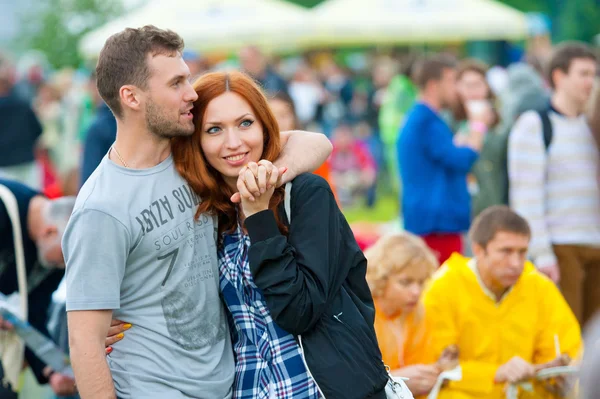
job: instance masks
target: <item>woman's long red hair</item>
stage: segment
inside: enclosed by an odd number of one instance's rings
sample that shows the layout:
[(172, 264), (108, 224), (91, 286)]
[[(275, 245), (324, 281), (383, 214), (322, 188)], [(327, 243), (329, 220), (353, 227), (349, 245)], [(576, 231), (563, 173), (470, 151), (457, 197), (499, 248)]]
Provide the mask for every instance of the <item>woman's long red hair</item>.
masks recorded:
[[(201, 214), (206, 212), (216, 214), (219, 219), (218, 233), (234, 231), (238, 222), (236, 204), (231, 203), (230, 198), (235, 192), (225, 182), (221, 174), (207, 162), (201, 147), (202, 130), (206, 109), (210, 101), (227, 92), (232, 92), (239, 95), (248, 102), (263, 127), (264, 146), (261, 158), (272, 162), (279, 156), (281, 149), (279, 128), (276, 120), (261, 89), (253, 80), (242, 72), (233, 71), (229, 72), (215, 72), (206, 74), (197, 79), (193, 86), (199, 98), (194, 102), (193, 115), (195, 130), (192, 136), (174, 138), (172, 142), (172, 152), (177, 170), (195, 192), (202, 200), (196, 212), (196, 219)], [(287, 234), (287, 228), (280, 219), (277, 208), (284, 198), (284, 188), (276, 189), (270, 201), (269, 208), (274, 212), (280, 231)]]

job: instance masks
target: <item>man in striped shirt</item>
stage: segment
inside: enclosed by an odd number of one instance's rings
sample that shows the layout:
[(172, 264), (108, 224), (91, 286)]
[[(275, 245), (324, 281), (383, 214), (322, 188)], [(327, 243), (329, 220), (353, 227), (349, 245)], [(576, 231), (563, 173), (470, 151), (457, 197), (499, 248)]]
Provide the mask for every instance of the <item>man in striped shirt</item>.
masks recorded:
[(600, 209), (600, 191), (598, 183), (598, 149), (583, 113), (592, 90), (597, 61), (595, 55), (586, 45), (578, 43), (565, 43), (557, 47), (549, 62), (547, 78), (553, 90), (548, 115), (552, 131), (551, 140), (546, 146), (543, 124), (540, 115), (534, 111), (526, 112), (518, 119), (509, 136), (508, 165), (510, 184), (510, 204), (518, 212), (527, 218), (532, 228), (532, 242), (530, 248), (530, 256), (538, 268), (560, 286), (567, 301), (582, 325), (600, 306)]

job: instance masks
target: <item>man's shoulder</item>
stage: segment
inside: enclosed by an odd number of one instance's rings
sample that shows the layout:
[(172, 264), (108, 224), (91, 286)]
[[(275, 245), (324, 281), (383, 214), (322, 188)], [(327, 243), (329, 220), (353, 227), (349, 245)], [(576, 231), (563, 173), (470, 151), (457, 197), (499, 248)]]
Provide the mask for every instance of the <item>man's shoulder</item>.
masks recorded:
[(37, 195), (41, 194), (37, 191), (17, 181), (9, 179), (0, 178), (0, 185), (6, 186), (13, 194), (16, 198), (18, 202), (20, 198), (25, 198), (28, 200), (32, 198)]
[(528, 110), (519, 116), (513, 126), (511, 136), (514, 134), (524, 130), (529, 131), (533, 130), (537, 130), (541, 131), (542, 127), (542, 123), (539, 111), (533, 110)]
[(427, 106), (421, 103), (416, 103), (408, 112), (406, 121), (404, 125), (403, 134), (405, 130), (423, 137), (421, 129), (425, 124), (436, 123), (444, 123), (440, 116), (433, 111)]
[[(0, 185), (5, 186), (14, 196), (22, 219), (22, 223), (25, 223), (27, 215), (28, 209), (27, 209), (32, 198), (39, 195), (43, 195), (41, 193), (19, 182), (12, 180), (4, 179), (0, 178)], [(7, 215), (5, 205), (4, 207), (3, 201), (0, 200), (0, 214), (5, 213), (3, 214)]]
[(526, 262), (525, 267), (521, 276), (519, 282), (527, 291), (531, 291), (535, 289), (537, 291), (546, 291), (551, 290), (558, 289), (551, 279), (542, 273), (530, 262)]
[(26, 101), (17, 95), (12, 94), (7, 97), (2, 98), (3, 102), (0, 102), (0, 107), (5, 109), (16, 110), (20, 110), (27, 111), (32, 110), (31, 105)]
[(118, 209), (124, 205), (124, 198), (122, 191), (122, 185), (117, 183), (118, 176), (115, 176), (106, 165), (106, 158), (104, 158), (98, 167), (86, 181), (81, 188), (77, 197), (74, 212), (86, 210), (94, 210), (103, 212), (108, 214), (112, 214), (114, 210)]
[(444, 287), (454, 287), (462, 282), (466, 277), (472, 275), (468, 265), (470, 260), (470, 259), (459, 254), (455, 253), (445, 262), (441, 266), (434, 274), (431, 280), (431, 285), (441, 289)]

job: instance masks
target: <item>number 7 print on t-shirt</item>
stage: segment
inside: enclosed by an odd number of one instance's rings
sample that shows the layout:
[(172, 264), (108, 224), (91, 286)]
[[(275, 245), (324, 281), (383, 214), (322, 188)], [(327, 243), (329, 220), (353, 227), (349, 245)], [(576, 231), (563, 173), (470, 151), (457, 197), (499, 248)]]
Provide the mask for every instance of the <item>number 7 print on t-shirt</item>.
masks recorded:
[(163, 255), (157, 257), (157, 260), (162, 260), (171, 257), (171, 260), (165, 277), (161, 285), (163, 287), (164, 287), (173, 269), (174, 265), (176, 261), (179, 250), (179, 248), (175, 248), (175, 249)]

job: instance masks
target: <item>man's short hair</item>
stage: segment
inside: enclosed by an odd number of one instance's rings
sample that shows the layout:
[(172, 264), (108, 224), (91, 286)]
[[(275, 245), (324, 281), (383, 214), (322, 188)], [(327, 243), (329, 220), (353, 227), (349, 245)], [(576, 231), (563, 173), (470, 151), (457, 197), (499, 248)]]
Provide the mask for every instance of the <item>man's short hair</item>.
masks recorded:
[(546, 78), (552, 88), (555, 88), (555, 84), (553, 80), (553, 72), (558, 69), (567, 74), (574, 59), (588, 59), (597, 62), (597, 56), (588, 45), (582, 42), (570, 41), (559, 44), (555, 49), (546, 67)]
[(469, 236), (472, 242), (477, 244), (486, 249), (489, 242), (492, 241), (498, 232), (506, 232), (518, 234), (529, 237), (531, 237), (531, 231), (528, 222), (522, 217), (507, 206), (493, 206), (486, 209), (477, 216), (473, 222), (469, 232)]
[(164, 30), (148, 25), (138, 29), (128, 28), (111, 36), (106, 42), (100, 53), (96, 69), (98, 92), (116, 117), (123, 117), (123, 112), (119, 95), (120, 88), (124, 85), (133, 85), (145, 89), (151, 72), (147, 62), (147, 56), (166, 55), (170, 56), (182, 52), (184, 45), (183, 39), (176, 33), (170, 30)]
[(417, 61), (414, 67), (414, 82), (420, 89), (424, 89), (429, 82), (433, 80), (440, 80), (442, 77), (444, 69), (455, 69), (457, 65), (456, 59), (452, 56), (448, 54), (433, 54)]

